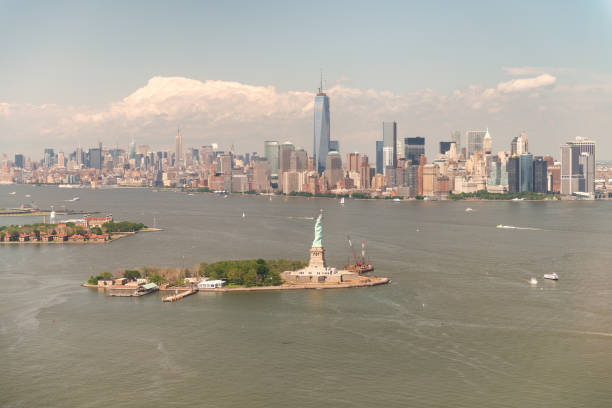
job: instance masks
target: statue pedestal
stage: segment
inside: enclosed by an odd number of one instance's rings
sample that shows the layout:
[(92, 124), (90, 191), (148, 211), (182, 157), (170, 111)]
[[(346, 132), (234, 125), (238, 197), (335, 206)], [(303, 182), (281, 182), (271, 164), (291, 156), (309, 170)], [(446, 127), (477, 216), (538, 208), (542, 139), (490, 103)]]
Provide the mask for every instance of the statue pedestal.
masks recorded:
[(327, 267), (325, 259), (325, 251), (323, 247), (312, 247), (310, 250), (310, 259), (308, 269), (312, 268), (321, 269), (326, 269)]

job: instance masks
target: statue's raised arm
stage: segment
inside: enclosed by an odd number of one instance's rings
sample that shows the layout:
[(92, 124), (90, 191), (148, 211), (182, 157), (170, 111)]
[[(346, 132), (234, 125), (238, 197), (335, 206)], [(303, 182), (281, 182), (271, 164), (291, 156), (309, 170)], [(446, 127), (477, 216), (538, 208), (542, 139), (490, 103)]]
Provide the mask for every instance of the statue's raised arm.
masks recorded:
[(322, 222), (323, 213), (321, 213), (318, 218), (315, 225), (315, 235), (314, 240), (312, 246), (313, 248), (318, 247), (316, 248), (321, 248), (323, 247), (322, 240), (323, 237)]

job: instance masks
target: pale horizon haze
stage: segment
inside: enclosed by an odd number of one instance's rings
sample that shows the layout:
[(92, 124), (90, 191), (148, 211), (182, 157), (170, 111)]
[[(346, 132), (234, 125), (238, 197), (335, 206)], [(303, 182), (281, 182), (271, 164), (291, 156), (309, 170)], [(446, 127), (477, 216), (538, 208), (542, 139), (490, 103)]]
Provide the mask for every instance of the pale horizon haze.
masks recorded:
[(428, 156), (434, 157), (440, 141), (449, 140), (450, 131), (459, 130), (465, 144), (465, 131), (490, 129), (495, 150), (509, 150), (511, 138), (526, 130), (533, 154), (559, 156), (559, 145), (579, 135), (597, 141), (597, 160), (612, 159), (612, 0), (595, 1), (479, 2), (279, 2), (72, 2), (0, 1), (0, 152), (11, 158), (18, 152), (39, 160), (45, 147), (71, 153), (78, 144), (87, 149), (101, 141), (105, 146), (126, 148), (131, 138), (154, 149), (173, 149), (174, 136), (180, 127), (185, 149), (217, 142), (223, 151), (233, 144), (237, 152), (262, 152), (264, 140), (291, 141), (312, 153), (313, 125), (313, 98), (323, 71), (325, 92), (330, 96), (331, 138), (339, 140), (342, 154), (356, 150), (368, 154), (373, 163), (375, 142), (382, 137), (382, 121), (398, 121), (398, 137), (425, 136)]

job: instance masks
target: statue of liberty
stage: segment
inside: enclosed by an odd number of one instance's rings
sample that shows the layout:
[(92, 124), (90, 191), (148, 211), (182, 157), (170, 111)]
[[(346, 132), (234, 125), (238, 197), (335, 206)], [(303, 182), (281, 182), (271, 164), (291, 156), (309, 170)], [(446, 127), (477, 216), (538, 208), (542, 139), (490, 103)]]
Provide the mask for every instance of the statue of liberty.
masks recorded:
[(321, 248), (323, 247), (322, 240), (323, 236), (322, 221), (323, 213), (321, 209), (321, 213), (318, 218), (315, 225), (315, 236), (312, 245), (313, 248)]

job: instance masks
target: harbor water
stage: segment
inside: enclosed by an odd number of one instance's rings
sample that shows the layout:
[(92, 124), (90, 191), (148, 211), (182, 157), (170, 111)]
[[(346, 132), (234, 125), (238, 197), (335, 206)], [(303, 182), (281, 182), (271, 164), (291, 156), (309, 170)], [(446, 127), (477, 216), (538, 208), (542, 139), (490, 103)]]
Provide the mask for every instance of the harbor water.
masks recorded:
[[(139, 407), (144, 406), (205, 407), (409, 407), (609, 407), (612, 403), (612, 280), (611, 275), (612, 201), (553, 202), (393, 202), (389, 200), (347, 200), (343, 207), (337, 200), (230, 195), (193, 194), (145, 189), (61, 189), (56, 187), (0, 186), (0, 209), (35, 202), (40, 208), (79, 209), (112, 214), (115, 219), (141, 222), (164, 230), (137, 234), (108, 244), (88, 245), (0, 245), (0, 390), (0, 407)], [(329, 265), (344, 266), (351, 255), (346, 236), (358, 244), (365, 238), (367, 255), (377, 275), (391, 277), (390, 285), (359, 289), (286, 291), (243, 293), (199, 293), (174, 303), (162, 303), (158, 293), (136, 298), (112, 298), (78, 285), (97, 273), (147, 265), (178, 267), (225, 259), (270, 258), (307, 259), (319, 210), (324, 209), (324, 244)], [(0, 225), (42, 222), (42, 217), (0, 217)], [(557, 272), (560, 281), (542, 280), (543, 273)], [(521, 228), (496, 228), (499, 224)], [(539, 284), (528, 283), (533, 276)]]

